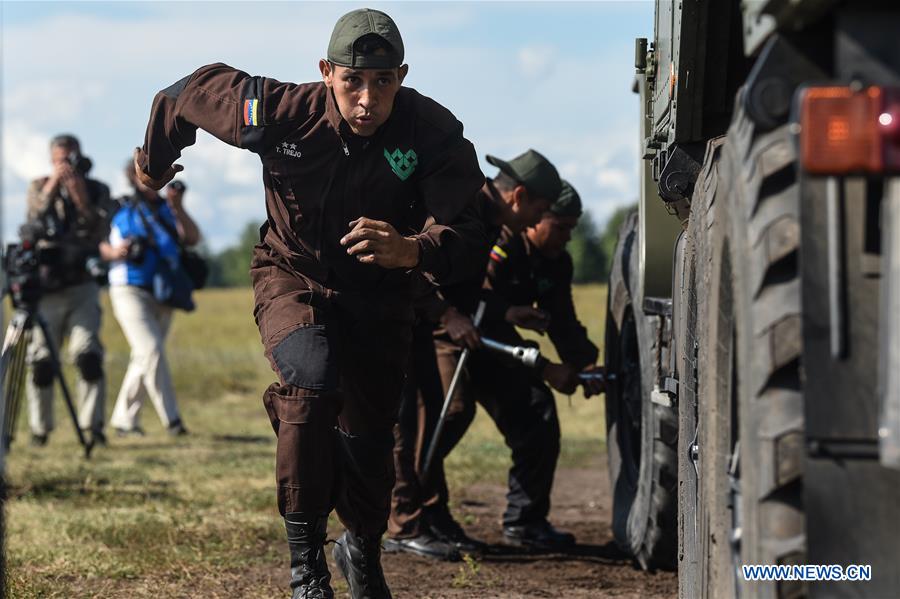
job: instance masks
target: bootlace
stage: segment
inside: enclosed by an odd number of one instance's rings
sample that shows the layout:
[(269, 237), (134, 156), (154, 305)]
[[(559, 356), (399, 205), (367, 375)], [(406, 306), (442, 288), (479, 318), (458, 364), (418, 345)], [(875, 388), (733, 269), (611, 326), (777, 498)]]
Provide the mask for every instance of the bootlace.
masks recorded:
[(380, 538), (370, 539), (361, 537), (357, 537), (361, 555), (361, 559), (360, 568), (364, 585), (368, 586), (371, 585), (372, 590), (377, 591), (386, 595), (389, 593), (380, 562), (381, 547)]

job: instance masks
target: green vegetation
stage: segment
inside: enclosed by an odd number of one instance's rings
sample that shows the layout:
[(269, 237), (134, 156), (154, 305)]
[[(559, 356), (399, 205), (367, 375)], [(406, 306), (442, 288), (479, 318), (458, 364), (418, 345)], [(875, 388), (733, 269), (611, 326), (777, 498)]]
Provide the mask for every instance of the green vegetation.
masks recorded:
[(249, 268), (253, 248), (259, 241), (259, 223), (248, 222), (245, 226), (236, 245), (230, 247), (217, 254), (206, 254), (210, 268), (208, 287), (242, 287), (250, 285)]
[[(601, 229), (594, 220), (590, 212), (584, 212), (572, 234), (572, 238), (568, 245), (568, 250), (572, 257), (574, 268), (574, 281), (581, 284), (590, 283), (604, 283), (607, 279), (619, 228), (625, 217), (629, 212), (636, 209), (636, 204), (617, 209)], [(259, 238), (259, 223), (247, 222), (237, 244), (216, 254), (208, 251), (202, 252), (209, 262), (210, 270), (208, 287), (241, 287), (250, 285), (249, 267), (252, 250)]]
[[(208, 596), (229, 596), (228, 585), (262, 566), (283, 564), (284, 532), (274, 504), (274, 437), (260, 399), (263, 389), (273, 380), (252, 319), (252, 298), (248, 289), (210, 290), (197, 294), (198, 312), (177, 315), (168, 346), (168, 356), (190, 436), (173, 440), (164, 433), (148, 401), (142, 419), (148, 436), (139, 439), (110, 437), (110, 447), (97, 449), (90, 462), (83, 459), (60, 400), (56, 405), (57, 428), (46, 448), (30, 448), (24, 410), (19, 419), (18, 436), (8, 457), (7, 556), (10, 597), (187, 597), (209, 588)], [(509, 462), (508, 451), (489, 418), (482, 411), (448, 465), (451, 487), (457, 489), (477, 481), (504, 481)], [(579, 394), (569, 401), (560, 397), (559, 409), (563, 434), (562, 466), (579, 464), (603, 447), (602, 400), (585, 401)], [(109, 395), (107, 408), (110, 412), (128, 359), (128, 347), (107, 305), (104, 324)], [(602, 341), (606, 288), (595, 284), (575, 289), (575, 302), (594, 342)], [(283, 596), (284, 589), (252, 584), (255, 597)], [(469, 565), (460, 572), (460, 585), (479, 574)]]

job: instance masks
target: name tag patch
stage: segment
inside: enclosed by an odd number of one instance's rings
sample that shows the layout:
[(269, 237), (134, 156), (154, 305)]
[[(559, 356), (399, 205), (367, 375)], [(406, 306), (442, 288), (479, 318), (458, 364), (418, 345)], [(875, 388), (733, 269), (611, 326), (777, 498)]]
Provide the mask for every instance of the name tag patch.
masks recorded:
[(276, 146), (276, 152), (281, 154), (295, 158), (301, 158), (301, 152), (297, 149), (297, 145), (293, 143), (283, 142), (280, 145)]

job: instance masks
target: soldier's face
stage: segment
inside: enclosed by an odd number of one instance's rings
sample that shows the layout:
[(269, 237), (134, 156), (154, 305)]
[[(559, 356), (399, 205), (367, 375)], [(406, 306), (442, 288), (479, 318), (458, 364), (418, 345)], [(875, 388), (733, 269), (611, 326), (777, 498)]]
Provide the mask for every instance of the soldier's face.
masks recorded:
[(516, 221), (515, 226), (520, 230), (534, 226), (541, 220), (542, 216), (550, 207), (550, 201), (532, 196), (523, 185), (519, 185), (513, 191), (513, 202), (512, 206)]
[(556, 215), (550, 212), (546, 212), (537, 224), (526, 232), (529, 238), (542, 254), (551, 257), (558, 257), (564, 250), (566, 245), (571, 238), (572, 231), (577, 224), (578, 218), (573, 216), (564, 217)]
[(404, 65), (396, 69), (358, 69), (333, 65), (324, 60), (319, 63), (325, 85), (333, 90), (335, 99), (342, 116), (354, 133), (361, 136), (371, 136), (390, 117), (396, 95), (408, 70), (408, 66)]

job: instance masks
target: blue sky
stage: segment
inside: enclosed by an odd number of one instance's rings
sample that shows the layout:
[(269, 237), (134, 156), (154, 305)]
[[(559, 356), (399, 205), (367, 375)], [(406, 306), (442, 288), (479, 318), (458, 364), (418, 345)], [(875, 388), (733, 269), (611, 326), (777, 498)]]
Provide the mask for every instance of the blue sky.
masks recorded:
[[(119, 194), (127, 191), (121, 168), (135, 146), (141, 144), (153, 94), (205, 64), (221, 61), (251, 73), (296, 82), (318, 80), (317, 60), (323, 55), (335, 20), (360, 3), (323, 2), (2, 2), (2, 179), (5, 239), (12, 239), (22, 219), (27, 181), (49, 171), (47, 142), (55, 133), (74, 132), (96, 165), (91, 175), (105, 181)], [(497, 171), (482, 160), (486, 152), (508, 159), (531, 147), (545, 154), (576, 187), (595, 219), (602, 222), (618, 206), (636, 200), (638, 159), (637, 98), (631, 93), (634, 37), (652, 37), (653, 2), (643, 1), (574, 2), (410, 2), (365, 4), (389, 12), (402, 31), (410, 73), (405, 83), (447, 106), (463, 123), (489, 177)], [(226, 146), (202, 132), (179, 162), (186, 167), (181, 177), (190, 187), (185, 202), (198, 221), (208, 244), (216, 251), (232, 243), (247, 221), (263, 221), (265, 213), (259, 162), (255, 155)]]

